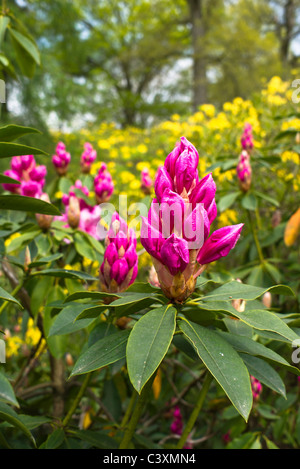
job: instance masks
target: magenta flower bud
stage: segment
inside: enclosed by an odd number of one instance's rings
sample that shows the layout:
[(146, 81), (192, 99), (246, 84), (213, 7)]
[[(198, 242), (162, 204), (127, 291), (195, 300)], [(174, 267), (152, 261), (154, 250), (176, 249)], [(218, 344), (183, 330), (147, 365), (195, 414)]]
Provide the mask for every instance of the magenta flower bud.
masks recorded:
[(101, 217), (101, 211), (100, 207), (97, 205), (93, 207), (86, 207), (80, 210), (80, 218), (78, 228), (82, 231), (86, 232), (94, 238), (99, 240), (100, 236), (98, 232), (98, 225), (100, 221)]
[(29, 173), (30, 179), (44, 184), (46, 175), (47, 175), (47, 169), (45, 165), (38, 165), (40, 166), (35, 166)]
[(20, 189), (21, 195), (29, 197), (33, 197), (36, 198), (40, 196), (42, 192), (42, 190), (41, 186), (38, 182), (34, 181), (22, 181), (21, 184)]
[(170, 175), (167, 170), (164, 166), (162, 166), (158, 168), (155, 180), (154, 187), (157, 198), (160, 201), (162, 197), (165, 190), (173, 190), (173, 183)]
[(164, 265), (167, 266), (171, 274), (174, 276), (179, 272), (183, 272), (187, 266), (189, 262), (189, 253), (188, 244), (186, 240), (178, 237), (173, 233), (163, 244), (161, 250), (161, 258)]
[(223, 227), (215, 231), (205, 242), (199, 252), (197, 258), (197, 262), (201, 265), (208, 264), (228, 255), (230, 251), (234, 248), (240, 236), (242, 229), (244, 225), (242, 223), (237, 225)]
[(93, 148), (93, 147), (90, 143), (86, 142), (84, 145), (84, 151), (81, 156), (81, 160), (80, 162), (81, 168), (83, 173), (90, 173), (91, 166), (92, 164), (95, 160), (97, 156), (97, 152)]
[(243, 149), (247, 151), (251, 151), (254, 147), (254, 144), (252, 132), (252, 126), (248, 123), (246, 123), (244, 127), (244, 129), (243, 133), (241, 137), (241, 145)]
[(251, 186), (252, 172), (250, 161), (250, 157), (248, 153), (244, 150), (241, 154), (239, 158), (239, 162), (236, 169), (240, 187), (244, 192), (247, 192), (250, 188)]
[(108, 201), (111, 197), (114, 191), (114, 186), (112, 178), (110, 174), (107, 170), (105, 164), (103, 163), (94, 179), (94, 188), (96, 200), (98, 204), (104, 203)]
[(152, 185), (153, 187), (153, 182), (150, 176), (148, 168), (146, 168), (141, 171), (141, 188), (143, 192), (145, 195), (149, 195), (151, 193)]
[(116, 213), (115, 213), (112, 218), (111, 224), (105, 240), (106, 248), (104, 255), (104, 260), (100, 268), (100, 283), (103, 290), (112, 293), (121, 292), (127, 289), (134, 281), (138, 272), (138, 257), (136, 251), (136, 239), (133, 231), (128, 229), (126, 222)]
[[(20, 192), (20, 186), (19, 184), (7, 183), (3, 183), (2, 185), (4, 190), (17, 194), (21, 193)], [(6, 170), (3, 174), (9, 177), (18, 181), (22, 180), (21, 179), (18, 173), (13, 170)]]
[(65, 144), (63, 142), (59, 142), (56, 147), (56, 151), (55, 155), (52, 156), (52, 162), (55, 168), (58, 175), (61, 176), (66, 174), (67, 172), (68, 166), (71, 160), (71, 155), (66, 150)]
[(21, 156), (13, 157), (11, 163), (11, 167), (18, 172), (19, 171), (26, 171), (33, 168), (36, 165), (35, 160), (33, 155), (23, 155)]
[(190, 200), (191, 204), (202, 203), (205, 209), (207, 211), (211, 204), (214, 200), (216, 192), (216, 185), (212, 177), (212, 173), (210, 173), (199, 181), (195, 187), (191, 195)]

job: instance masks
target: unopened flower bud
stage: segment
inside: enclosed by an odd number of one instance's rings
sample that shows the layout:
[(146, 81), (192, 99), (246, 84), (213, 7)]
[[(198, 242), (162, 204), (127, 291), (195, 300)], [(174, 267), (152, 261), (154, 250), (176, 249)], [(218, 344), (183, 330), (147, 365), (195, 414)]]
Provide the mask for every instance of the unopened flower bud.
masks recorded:
[[(53, 220), (53, 216), (52, 215), (42, 214), (36, 214), (36, 219), (40, 228), (41, 228), (46, 231), (47, 230), (49, 229), (51, 225)], [(47, 193), (43, 193), (40, 197), (40, 199), (48, 203), (50, 203), (50, 201), (49, 197)]]
[(68, 208), (67, 212), (68, 218), (68, 222), (69, 226), (73, 228), (77, 228), (79, 224), (80, 220), (80, 204), (78, 198), (75, 196), (71, 196), (70, 195)]
[(272, 302), (272, 296), (270, 292), (266, 292), (263, 296), (262, 301), (263, 305), (267, 308), (271, 308)]

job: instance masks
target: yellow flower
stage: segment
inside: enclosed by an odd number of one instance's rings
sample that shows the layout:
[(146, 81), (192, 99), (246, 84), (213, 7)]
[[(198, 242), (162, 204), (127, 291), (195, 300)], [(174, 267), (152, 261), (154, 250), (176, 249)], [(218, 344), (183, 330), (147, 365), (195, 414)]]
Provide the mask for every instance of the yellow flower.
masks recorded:
[(7, 240), (6, 239), (4, 243), (6, 248), (7, 247), (10, 245), (13, 240), (21, 236), (21, 234), (19, 233), (16, 233), (12, 234)]

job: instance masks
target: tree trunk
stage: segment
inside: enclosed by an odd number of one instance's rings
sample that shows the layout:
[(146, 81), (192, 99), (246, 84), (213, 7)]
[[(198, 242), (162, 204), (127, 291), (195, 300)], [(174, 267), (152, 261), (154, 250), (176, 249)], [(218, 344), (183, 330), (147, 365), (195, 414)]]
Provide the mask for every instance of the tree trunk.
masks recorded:
[(203, 104), (207, 102), (207, 80), (206, 71), (207, 67), (205, 55), (204, 44), (205, 31), (203, 15), (203, 0), (188, 0), (190, 12), (190, 19), (192, 27), (193, 64), (193, 110), (195, 113), (198, 109), (199, 105)]
[(282, 24), (283, 28), (283, 32), (280, 38), (280, 56), (282, 64), (286, 67), (289, 63), (289, 56), (291, 43), (294, 31), (295, 23), (296, 9), (295, 0), (286, 0), (284, 7), (283, 20)]

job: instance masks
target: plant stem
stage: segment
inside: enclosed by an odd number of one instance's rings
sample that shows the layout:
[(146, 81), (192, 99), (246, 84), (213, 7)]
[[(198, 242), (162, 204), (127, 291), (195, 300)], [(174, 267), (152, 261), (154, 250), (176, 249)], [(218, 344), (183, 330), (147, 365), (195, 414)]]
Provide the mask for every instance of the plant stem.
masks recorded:
[(120, 426), (123, 428), (126, 426), (129, 419), (135, 403), (138, 395), (139, 394), (135, 391), (134, 391), (131, 396), (130, 401), (124, 416)]
[(62, 424), (64, 427), (67, 426), (80, 401), (83, 396), (86, 389), (88, 385), (92, 372), (88, 373), (87, 373), (83, 381), (79, 391), (75, 399), (74, 400), (73, 404), (69, 410), (69, 411), (63, 421)]
[(257, 234), (256, 229), (254, 226), (252, 219), (251, 214), (249, 210), (247, 210), (248, 217), (250, 226), (254, 240), (257, 250), (260, 261), (261, 264), (263, 265), (265, 261), (264, 258), (263, 254), (259, 241)]
[(138, 398), (134, 409), (129, 423), (125, 431), (124, 436), (120, 444), (119, 449), (127, 449), (131, 441), (135, 431), (135, 429), (141, 416), (146, 402), (148, 397), (149, 391), (153, 382), (153, 378), (147, 382), (139, 395), (136, 391), (134, 391), (135, 397), (138, 396)]
[(182, 449), (187, 439), (193, 428), (196, 421), (201, 410), (206, 396), (210, 385), (213, 378), (210, 372), (207, 370), (204, 380), (203, 385), (201, 390), (197, 401), (193, 411), (190, 416), (186, 426), (179, 440), (177, 445), (177, 449)]

